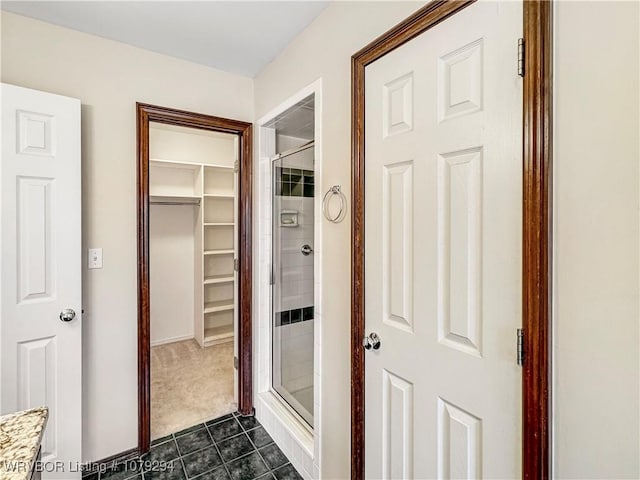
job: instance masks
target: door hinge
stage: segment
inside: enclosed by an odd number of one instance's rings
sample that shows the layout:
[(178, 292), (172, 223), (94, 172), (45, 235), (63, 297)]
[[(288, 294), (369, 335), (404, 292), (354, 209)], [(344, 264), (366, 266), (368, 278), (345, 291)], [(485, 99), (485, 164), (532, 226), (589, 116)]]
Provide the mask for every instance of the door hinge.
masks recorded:
[(525, 73), (525, 43), (523, 38), (519, 38), (518, 41), (517, 65), (517, 72), (520, 77), (524, 77)]
[(234, 260), (234, 271), (239, 271), (239, 261), (236, 257)]
[(234, 369), (238, 369), (239, 365), (239, 360), (237, 356), (234, 356), (234, 362), (233, 360), (234, 365)]
[(238, 160), (235, 160), (234, 163), (234, 171), (236, 174), (239, 170), (239, 164)]
[(517, 331), (517, 356), (516, 354), (517, 365), (523, 366), (524, 362), (524, 332), (523, 328), (518, 328)]

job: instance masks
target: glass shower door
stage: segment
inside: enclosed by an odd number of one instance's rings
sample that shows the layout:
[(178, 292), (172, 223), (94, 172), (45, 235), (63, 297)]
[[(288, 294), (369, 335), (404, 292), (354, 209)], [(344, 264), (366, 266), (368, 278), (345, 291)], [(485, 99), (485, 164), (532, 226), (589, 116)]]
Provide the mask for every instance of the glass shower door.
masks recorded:
[(314, 386), (314, 257), (313, 249), (314, 233), (314, 189), (313, 144), (289, 154), (280, 155), (272, 164), (273, 191), (272, 202), (272, 263), (273, 267), (272, 292), (272, 388), (285, 401), (310, 425), (313, 425)]

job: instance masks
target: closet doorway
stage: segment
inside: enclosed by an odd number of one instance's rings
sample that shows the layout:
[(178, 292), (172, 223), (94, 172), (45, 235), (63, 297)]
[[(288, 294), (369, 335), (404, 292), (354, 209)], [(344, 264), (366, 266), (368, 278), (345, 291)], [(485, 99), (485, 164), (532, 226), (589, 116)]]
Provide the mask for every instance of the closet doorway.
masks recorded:
[(252, 415), (251, 331), (251, 124), (227, 119), (143, 104), (137, 104), (138, 160), (138, 284), (139, 452), (146, 452), (154, 440), (235, 411), (245, 415)]

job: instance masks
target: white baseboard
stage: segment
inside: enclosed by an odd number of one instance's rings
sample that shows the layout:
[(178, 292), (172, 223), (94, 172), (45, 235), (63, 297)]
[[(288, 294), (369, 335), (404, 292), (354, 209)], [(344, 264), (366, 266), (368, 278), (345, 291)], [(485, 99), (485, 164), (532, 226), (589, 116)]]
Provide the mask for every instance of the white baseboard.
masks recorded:
[(179, 336), (152, 341), (151, 342), (151, 347), (153, 347), (165, 344), (181, 341), (188, 340), (194, 338), (194, 334), (190, 334), (188, 335)]

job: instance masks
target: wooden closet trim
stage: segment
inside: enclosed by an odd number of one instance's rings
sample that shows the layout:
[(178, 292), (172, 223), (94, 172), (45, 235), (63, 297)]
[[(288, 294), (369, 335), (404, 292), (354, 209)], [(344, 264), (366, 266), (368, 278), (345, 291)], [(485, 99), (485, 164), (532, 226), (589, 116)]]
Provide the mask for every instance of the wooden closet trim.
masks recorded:
[(140, 453), (148, 452), (150, 445), (150, 301), (149, 276), (149, 123), (153, 122), (238, 135), (239, 140), (238, 245), (239, 274), (238, 299), (239, 311), (238, 364), (238, 411), (245, 416), (253, 413), (252, 392), (252, 319), (251, 315), (252, 283), (252, 124), (235, 120), (141, 103), (137, 103), (137, 176), (138, 280), (138, 448)]
[[(522, 321), (525, 334), (525, 360), (522, 376), (522, 418), (523, 424), (522, 467), (523, 479), (550, 479), (550, 423), (551, 369), (550, 344), (551, 339), (550, 314), (551, 291), (552, 131), (552, 0), (523, 0), (523, 33), (525, 41), (525, 73), (523, 81), (523, 289)], [(364, 333), (364, 180), (365, 172), (364, 143), (365, 67), (471, 4), (476, 0), (451, 1), (435, 0), (426, 5), (352, 56), (352, 232), (351, 391), (351, 479), (365, 479), (365, 418), (364, 351), (361, 344)], [(514, 44), (514, 75), (516, 68), (516, 48)]]

